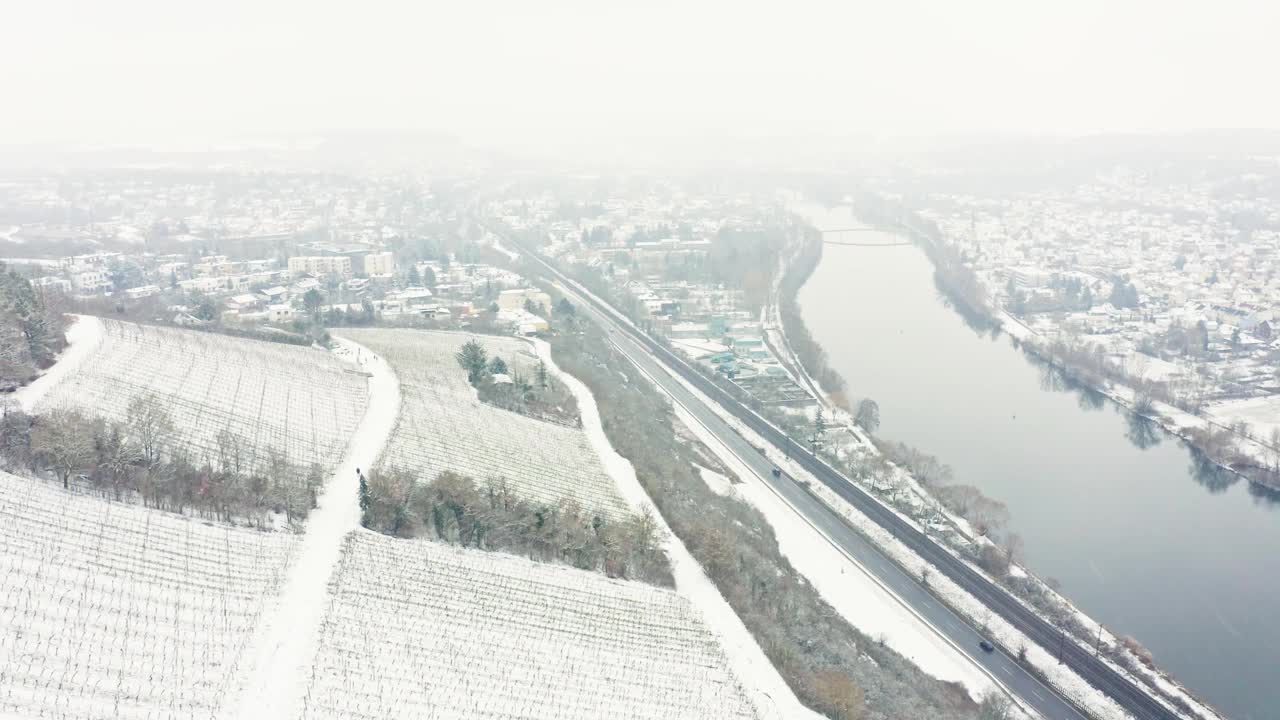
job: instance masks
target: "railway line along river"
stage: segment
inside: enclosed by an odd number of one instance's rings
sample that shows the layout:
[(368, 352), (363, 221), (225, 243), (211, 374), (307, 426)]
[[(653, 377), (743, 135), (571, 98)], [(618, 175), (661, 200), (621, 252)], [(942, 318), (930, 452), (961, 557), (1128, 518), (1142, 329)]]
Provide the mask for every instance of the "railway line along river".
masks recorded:
[[(848, 383), (850, 398), (871, 397), (879, 403), (882, 421), (879, 434), (934, 454), (953, 468), (956, 482), (971, 484), (1010, 507), (1010, 529), (1025, 538), (1024, 563), (1041, 576), (1058, 580), (1066, 597), (1117, 633), (1134, 636), (1180, 681), (1232, 719), (1275, 719), (1280, 711), (1280, 627), (1275, 610), (1280, 600), (1280, 496), (1201, 460), (1187, 445), (1148, 421), (1130, 415), (1095, 392), (1071, 386), (1043, 363), (1025, 356), (1006, 336), (975, 332), (944, 301), (934, 283), (932, 265), (920, 249), (889, 233), (859, 232), (857, 245), (830, 245), (798, 296), (807, 326)], [(859, 226), (849, 209), (796, 202), (791, 208), (819, 229)]]

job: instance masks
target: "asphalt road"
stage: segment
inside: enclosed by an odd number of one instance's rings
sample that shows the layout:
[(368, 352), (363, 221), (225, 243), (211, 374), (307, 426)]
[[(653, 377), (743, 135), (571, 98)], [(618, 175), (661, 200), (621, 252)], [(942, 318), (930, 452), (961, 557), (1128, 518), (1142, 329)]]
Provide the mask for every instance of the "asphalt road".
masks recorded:
[(754, 430), (773, 444), (767, 451), (777, 453), (787, 446), (792, 459), (967, 591), (1044, 648), (1054, 653), (1062, 649), (1064, 661), (1085, 679), (1108, 694), (1137, 720), (1176, 720), (1180, 717), (1137, 685), (1071, 641), (1062, 642), (1061, 632), (960, 560), (950, 554), (849, 481), (686, 366), (669, 351), (654, 342), (538, 256), (532, 254), (578, 302), (578, 306), (609, 331), (614, 344), (641, 370), (652, 378), (818, 530), (904, 600), (920, 616), (995, 677), (1025, 704), (1051, 720), (1083, 718), (1087, 717), (1039, 681), (1000, 648), (988, 654), (977, 647), (982, 635), (930, 594), (916, 579), (892, 562), (859, 533), (787, 475), (775, 479), (772, 475), (773, 463), (729, 427), (712, 409), (673, 377), (678, 372)]

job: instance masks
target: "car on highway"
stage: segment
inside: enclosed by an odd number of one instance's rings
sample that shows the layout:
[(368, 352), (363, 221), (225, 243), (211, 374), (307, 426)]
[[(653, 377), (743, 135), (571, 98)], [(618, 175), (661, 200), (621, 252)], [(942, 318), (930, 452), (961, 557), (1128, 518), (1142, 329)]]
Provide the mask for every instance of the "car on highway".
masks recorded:
[(989, 641), (984, 639), (980, 641), (979, 646), (983, 651), (990, 653), (994, 651), (994, 645)]

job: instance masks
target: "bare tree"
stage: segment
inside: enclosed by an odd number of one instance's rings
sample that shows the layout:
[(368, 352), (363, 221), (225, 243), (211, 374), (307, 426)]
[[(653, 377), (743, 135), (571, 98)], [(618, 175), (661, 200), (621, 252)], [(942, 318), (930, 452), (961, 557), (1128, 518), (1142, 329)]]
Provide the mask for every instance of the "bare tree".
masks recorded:
[(1274, 471), (1280, 472), (1280, 427), (1273, 427), (1270, 436), (1270, 442)]
[(73, 412), (62, 410), (57, 410), (41, 416), (31, 431), (31, 444), (33, 456), (38, 464), (55, 473), (61, 478), (64, 488), (69, 488), (69, 479), (72, 475), (85, 470), (93, 463), (95, 451), (91, 428), (81, 416)]
[(136, 441), (143, 458), (148, 465), (154, 465), (160, 458), (161, 448), (171, 441), (174, 431), (174, 425), (168, 413), (153, 395), (144, 395), (134, 398), (130, 403), (126, 415), (129, 432)]
[(983, 697), (979, 706), (978, 720), (1008, 720), (1013, 717), (1009, 700), (997, 690), (992, 690)]
[(224, 429), (217, 434), (216, 439), (218, 452), (219, 468), (237, 474), (242, 472), (245, 459), (245, 449), (239, 436)]
[(1010, 563), (1017, 563), (1023, 554), (1024, 548), (1024, 542), (1020, 534), (1013, 532), (1007, 532), (1005, 536), (1003, 545), (1005, 553)]
[(850, 676), (840, 670), (832, 668), (817, 672), (813, 679), (813, 690), (824, 710), (833, 717), (842, 720), (860, 720), (866, 716), (864, 691), (855, 684)]
[(126, 437), (123, 425), (115, 423), (105, 424), (100, 425), (96, 440), (97, 452), (97, 475), (100, 480), (105, 480), (111, 487), (115, 496), (118, 500), (127, 488), (133, 487), (138, 463), (142, 458), (140, 452)]
[(865, 398), (859, 401), (855, 417), (855, 422), (869, 433), (875, 433), (879, 426), (880, 422), (880, 415), (878, 404), (873, 400), (869, 398)]

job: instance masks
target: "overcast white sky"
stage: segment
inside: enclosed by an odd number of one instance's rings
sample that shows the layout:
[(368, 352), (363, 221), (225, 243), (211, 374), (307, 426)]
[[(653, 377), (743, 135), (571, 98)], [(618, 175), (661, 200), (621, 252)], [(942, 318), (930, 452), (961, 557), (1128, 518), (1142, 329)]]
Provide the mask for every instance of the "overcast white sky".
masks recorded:
[(550, 136), (717, 134), (736, 135), (968, 132), (972, 131), (1067, 132), (1280, 126), (1280, 97), (1273, 74), (1280, 65), (1280, 3), (1063, 0), (1053, 4), (1028, 0), (789, 2), (654, 2), (495, 0), (437, 2), (246, 0), (0, 0), (0, 144), (42, 140), (166, 142), (268, 133), (395, 129), (443, 130), (482, 140)]

